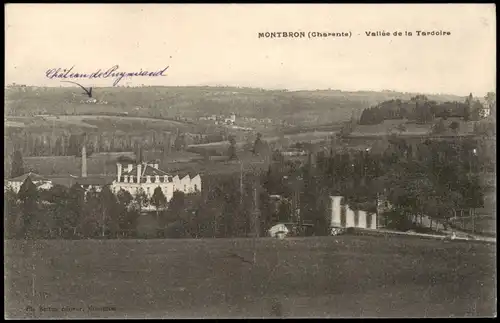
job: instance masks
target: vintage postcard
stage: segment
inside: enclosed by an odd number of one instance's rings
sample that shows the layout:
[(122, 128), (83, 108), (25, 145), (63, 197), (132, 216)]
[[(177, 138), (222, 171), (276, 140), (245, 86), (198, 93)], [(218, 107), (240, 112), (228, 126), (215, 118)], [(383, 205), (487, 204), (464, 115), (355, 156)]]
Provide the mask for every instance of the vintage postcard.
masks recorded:
[(5, 29), (4, 180), (5, 319), (182, 318), (357, 318), (496, 317), (496, 7), (492, 4), (6, 4)]

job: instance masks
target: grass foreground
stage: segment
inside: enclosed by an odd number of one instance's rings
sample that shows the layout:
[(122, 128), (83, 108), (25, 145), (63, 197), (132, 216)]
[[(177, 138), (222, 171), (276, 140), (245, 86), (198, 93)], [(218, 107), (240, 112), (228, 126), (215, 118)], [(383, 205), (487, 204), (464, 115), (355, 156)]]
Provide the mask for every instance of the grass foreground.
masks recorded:
[(5, 241), (5, 318), (100, 318), (184, 318), (273, 317), (475, 317), (496, 315), (496, 266), (494, 245), (392, 237), (351, 236), (294, 238), (282, 240), (270, 239), (137, 240)]

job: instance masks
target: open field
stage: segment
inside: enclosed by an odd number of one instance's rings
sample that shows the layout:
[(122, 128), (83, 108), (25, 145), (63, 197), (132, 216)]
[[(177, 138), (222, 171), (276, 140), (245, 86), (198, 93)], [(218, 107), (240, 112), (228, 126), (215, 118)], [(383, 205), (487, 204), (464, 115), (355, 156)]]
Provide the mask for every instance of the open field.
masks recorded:
[[(261, 139), (269, 144), (275, 144), (273, 143), (288, 145), (299, 142), (308, 142), (312, 143), (317, 142), (321, 142), (327, 140), (336, 134), (334, 131), (310, 131), (308, 132), (291, 134), (287, 134), (282, 136), (265, 136)], [(199, 152), (201, 153), (202, 151), (207, 150), (211, 152), (222, 154), (226, 154), (228, 149), (230, 145), (228, 141), (222, 141), (218, 142), (214, 142), (203, 144), (198, 144), (188, 145), (188, 151)], [(236, 147), (241, 150), (248, 142), (237, 142)]]
[[(156, 159), (160, 159), (159, 166), (163, 171), (178, 174), (178, 172), (191, 174), (234, 173), (240, 171), (240, 161), (244, 162), (244, 170), (251, 170), (252, 166), (262, 169), (267, 169), (268, 165), (265, 159), (248, 152), (238, 151), (239, 161), (228, 161), (226, 156), (219, 156), (220, 158), (213, 160), (204, 160), (202, 156), (198, 154), (186, 152), (174, 152), (165, 156), (158, 152), (145, 151), (144, 158), (149, 161)], [(66, 176), (70, 174), (76, 176), (81, 175), (81, 157), (67, 156), (49, 156), (47, 157), (24, 157), (24, 164), (25, 168), (43, 176), (50, 176), (57, 175)], [(95, 175), (116, 175), (116, 159), (120, 154), (116, 153), (114, 158), (105, 156), (93, 155), (87, 158), (87, 164), (88, 174)], [(122, 155), (130, 156), (130, 153), (123, 152)]]
[(33, 117), (5, 117), (5, 123), (7, 128), (26, 128), (34, 131), (52, 129), (71, 129), (74, 131), (119, 131), (125, 132), (136, 131), (149, 131), (153, 130), (162, 131), (173, 131), (196, 132), (199, 126), (180, 121), (155, 118), (124, 116), (85, 115), (84, 115), (45, 115)]
[[(425, 124), (419, 124), (403, 120), (395, 119), (397, 120), (386, 120), (380, 124), (372, 125), (357, 125), (350, 135), (354, 137), (359, 136), (359, 137), (366, 136), (382, 136), (390, 133), (395, 132), (402, 136), (410, 136), (431, 134), (433, 126), (437, 122)], [(457, 118), (450, 118), (442, 122), (447, 129), (447, 130), (444, 134), (453, 136), (455, 133), (448, 129), (452, 122), (457, 122), (459, 126), (457, 134), (462, 135), (473, 134), (475, 121), (464, 121)], [(404, 127), (404, 131), (400, 131), (396, 128), (401, 125)]]
[[(446, 242), (414, 238), (342, 236), (338, 237), (273, 239), (153, 240), (89, 241), (38, 241), (34, 242), (7, 241), (5, 248), (6, 316), (10, 318), (19, 317), (113, 317), (117, 318), (188, 317), (267, 317), (273, 315), (273, 305), (280, 304), (282, 317), (436, 317), (496, 316), (495, 297), (495, 246), (462, 242)], [(115, 308), (110, 311), (89, 311), (87, 306)], [(39, 306), (51, 307), (60, 310), (56, 312), (40, 312)], [(61, 313), (61, 307), (72, 307), (83, 310)], [(234, 253), (250, 261), (243, 261), (230, 255)], [(32, 314), (26, 312), (27, 305), (36, 309)], [(254, 249), (256, 253), (256, 264), (251, 264)], [(36, 272), (35, 280), (32, 285), (33, 265)]]

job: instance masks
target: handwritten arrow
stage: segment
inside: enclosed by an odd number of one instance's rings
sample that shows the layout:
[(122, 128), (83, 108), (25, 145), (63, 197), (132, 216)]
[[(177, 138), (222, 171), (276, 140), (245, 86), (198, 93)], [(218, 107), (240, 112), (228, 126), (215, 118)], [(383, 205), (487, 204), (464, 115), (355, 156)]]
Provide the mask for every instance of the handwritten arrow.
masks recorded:
[(86, 88), (79, 84), (75, 82), (69, 81), (60, 81), (63, 82), (75, 84), (79, 86), (85, 91), (86, 95), (88, 95), (89, 98), (92, 98), (92, 87), (89, 87), (88, 91), (87, 88)]

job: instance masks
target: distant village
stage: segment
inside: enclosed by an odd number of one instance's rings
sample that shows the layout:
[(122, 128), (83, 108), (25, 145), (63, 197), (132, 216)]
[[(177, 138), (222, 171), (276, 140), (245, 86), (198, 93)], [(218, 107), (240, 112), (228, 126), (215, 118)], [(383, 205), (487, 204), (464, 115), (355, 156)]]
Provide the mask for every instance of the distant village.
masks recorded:
[[(255, 129), (250, 126), (272, 125), (273, 121), (271, 118), (265, 118), (261, 119), (250, 117), (241, 117), (237, 118), (236, 114), (233, 113), (228, 116), (221, 115), (217, 115), (203, 116), (198, 118), (198, 121), (203, 122), (209, 122), (215, 125), (227, 126), (228, 128), (246, 131), (251, 131)], [(247, 126), (241, 126), (245, 124)]]

